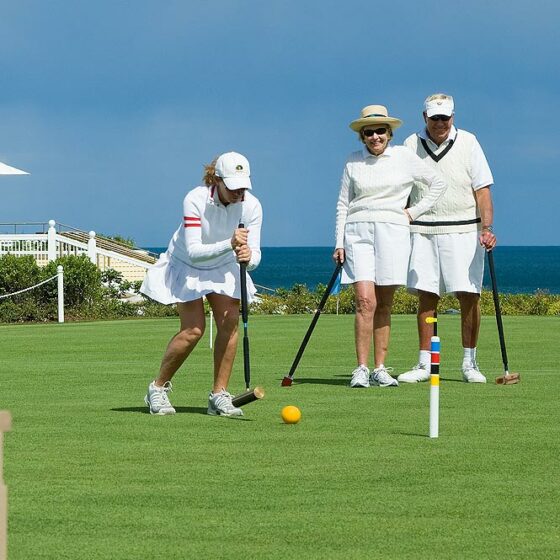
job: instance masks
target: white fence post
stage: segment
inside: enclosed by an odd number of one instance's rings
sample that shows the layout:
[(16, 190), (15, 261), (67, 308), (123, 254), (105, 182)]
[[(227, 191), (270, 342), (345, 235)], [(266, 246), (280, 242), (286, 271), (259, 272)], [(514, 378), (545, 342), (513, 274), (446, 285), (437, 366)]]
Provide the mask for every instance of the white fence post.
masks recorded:
[(56, 237), (56, 230), (55, 226), (56, 224), (55, 220), (51, 220), (48, 222), (49, 226), (47, 236), (47, 241), (48, 261), (50, 262), (56, 260), (57, 256)]
[(64, 323), (64, 291), (63, 266), (60, 264), (57, 268), (57, 273), (58, 279), (57, 277), (58, 307), (58, 323)]
[(209, 342), (209, 346), (211, 350), (213, 347), (213, 312), (211, 308), (209, 315), (210, 329)]
[(5, 560), (7, 557), (7, 524), (8, 520), (7, 503), (7, 489), (4, 483), (3, 476), (3, 433), (11, 430), (11, 414), (7, 411), (0, 411), (0, 560)]
[(88, 256), (91, 262), (97, 266), (96, 245), (96, 237), (95, 239), (96, 234), (95, 231), (90, 231), (89, 233), (88, 248)]

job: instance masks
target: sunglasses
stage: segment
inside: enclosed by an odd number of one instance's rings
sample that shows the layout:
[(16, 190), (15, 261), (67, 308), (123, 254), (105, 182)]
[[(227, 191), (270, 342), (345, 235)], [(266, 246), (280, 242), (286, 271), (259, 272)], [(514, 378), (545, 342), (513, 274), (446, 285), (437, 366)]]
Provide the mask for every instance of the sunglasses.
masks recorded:
[(451, 119), (451, 116), (441, 115), (436, 115), (429, 117), (429, 119), (434, 122), (440, 121), (447, 122)]
[(363, 136), (369, 138), (376, 134), (379, 136), (387, 133), (387, 128), (385, 127), (379, 127), (381, 128), (373, 129), (367, 129), (362, 131)]

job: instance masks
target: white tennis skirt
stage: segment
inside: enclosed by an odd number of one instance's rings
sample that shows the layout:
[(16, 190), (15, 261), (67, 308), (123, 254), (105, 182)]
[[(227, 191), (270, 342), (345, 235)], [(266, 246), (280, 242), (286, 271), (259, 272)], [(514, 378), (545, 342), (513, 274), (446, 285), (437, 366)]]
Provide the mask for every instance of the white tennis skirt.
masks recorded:
[[(145, 295), (163, 304), (172, 304), (197, 300), (210, 293), (215, 293), (228, 296), (234, 299), (241, 299), (240, 276), (240, 268), (237, 262), (233, 261), (228, 262), (218, 267), (207, 269), (196, 268), (172, 257), (167, 252), (159, 256), (159, 260), (148, 270), (140, 290)], [(253, 302), (256, 292), (255, 286), (247, 273), (247, 294), (249, 303)]]

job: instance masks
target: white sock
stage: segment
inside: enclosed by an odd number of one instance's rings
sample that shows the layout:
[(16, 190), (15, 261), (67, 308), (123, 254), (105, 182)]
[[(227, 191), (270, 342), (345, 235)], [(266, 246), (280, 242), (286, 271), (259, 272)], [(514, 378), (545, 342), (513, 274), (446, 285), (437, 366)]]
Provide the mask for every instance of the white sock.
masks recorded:
[(429, 366), (431, 363), (431, 356), (430, 351), (426, 350), (420, 350), (419, 353), (419, 364), (426, 365), (424, 366)]
[(476, 362), (476, 347), (474, 348), (464, 348), (463, 365), (463, 367), (470, 366), (474, 365)]

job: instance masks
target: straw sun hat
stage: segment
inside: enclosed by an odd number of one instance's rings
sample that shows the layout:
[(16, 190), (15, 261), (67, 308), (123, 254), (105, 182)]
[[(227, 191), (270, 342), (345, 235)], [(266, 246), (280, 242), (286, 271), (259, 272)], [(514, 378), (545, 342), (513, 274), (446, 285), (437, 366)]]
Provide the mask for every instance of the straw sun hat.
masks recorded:
[(370, 105), (363, 108), (361, 112), (361, 117), (351, 122), (349, 126), (354, 131), (359, 132), (365, 125), (387, 124), (393, 130), (399, 127), (403, 124), (401, 120), (393, 117), (388, 116), (388, 112), (386, 107), (381, 105)]

